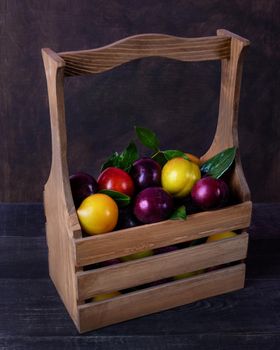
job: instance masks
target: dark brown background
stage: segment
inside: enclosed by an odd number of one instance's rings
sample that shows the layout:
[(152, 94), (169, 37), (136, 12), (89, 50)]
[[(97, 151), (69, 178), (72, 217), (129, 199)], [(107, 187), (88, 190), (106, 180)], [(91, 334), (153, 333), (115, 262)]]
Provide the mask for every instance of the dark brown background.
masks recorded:
[[(279, 74), (279, 22), (280, 8), (278, 0), (236, 0), (232, 1), (214, 0), (173, 1), (129, 0), (122, 1), (64, 0), (0, 0), (0, 165), (0, 201), (42, 201), (42, 189), (49, 173), (51, 155), (49, 119), (45, 78), (40, 53), (40, 47), (49, 47), (57, 51), (94, 48), (137, 33), (156, 32), (188, 37), (214, 35), (217, 28), (225, 28), (250, 39), (252, 43), (245, 61), (239, 119), (241, 153), (245, 172), (254, 201), (280, 201), (280, 161)], [(163, 59), (152, 58), (130, 63), (109, 72), (92, 77), (73, 78), (66, 81), (66, 113), (68, 127), (70, 171), (84, 170), (96, 175), (101, 161), (114, 150), (121, 150), (133, 136), (132, 126), (136, 124), (153, 128), (159, 135), (163, 147), (178, 148), (201, 155), (207, 149), (213, 136), (218, 108), (219, 80), (219, 62), (186, 64)]]

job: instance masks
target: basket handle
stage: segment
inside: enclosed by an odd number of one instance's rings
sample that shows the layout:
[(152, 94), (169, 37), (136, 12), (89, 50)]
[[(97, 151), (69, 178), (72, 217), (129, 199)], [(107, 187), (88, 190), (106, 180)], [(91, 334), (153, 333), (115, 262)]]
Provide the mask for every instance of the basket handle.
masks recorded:
[(169, 35), (159, 34), (141, 34), (122, 39), (111, 44), (97, 49), (67, 52), (62, 52), (58, 54), (65, 62), (65, 76), (72, 76), (101, 73), (133, 60), (148, 57), (163, 57), (177, 60), (185, 62), (190, 61), (199, 61), (218, 60), (228, 58), (230, 54), (230, 38), (225, 36), (215, 36), (196, 38), (189, 38), (177, 37)]
[(244, 201), (250, 200), (250, 193), (243, 171), (240, 156), (238, 134), (238, 113), (243, 63), (245, 52), (250, 43), (248, 40), (228, 31), (223, 29), (217, 30), (217, 35), (221, 37), (231, 37), (231, 44), (230, 57), (226, 59), (222, 59), (221, 72), (221, 80), (220, 97), (218, 121), (215, 135), (212, 143), (209, 149), (201, 159), (205, 161), (224, 149), (235, 146), (237, 151), (234, 171), (231, 180), (231, 187), (234, 189), (235, 195)]
[(238, 147), (238, 112), (240, 93), (243, 63), (244, 55), (246, 48), (249, 44), (248, 40), (243, 38), (224, 29), (220, 29), (216, 32), (218, 36), (227, 37), (231, 37), (231, 44), (230, 57), (226, 59), (222, 59), (221, 72), (221, 83), (220, 94), (219, 113), (217, 127), (213, 142), (208, 152), (206, 153), (205, 158), (207, 158), (226, 148), (234, 146)]
[[(49, 49), (42, 49), (42, 53), (47, 80), (52, 134), (52, 164), (49, 178), (47, 183), (51, 181), (56, 185), (58, 191), (63, 190), (60, 195), (64, 198), (67, 211), (73, 219), (73, 225), (78, 227), (73, 200), (70, 189), (67, 159), (67, 143), (65, 119), (64, 94), (64, 76), (91, 74), (103, 72), (122, 64), (139, 58), (160, 56), (183, 61), (193, 61), (222, 60), (222, 71), (219, 115), (216, 133), (212, 144), (208, 151), (202, 158), (207, 159), (218, 152), (225, 148), (238, 145), (237, 118), (242, 70), (242, 65), (245, 47), (249, 45), (249, 41), (225, 30), (217, 30), (217, 36), (198, 38), (182, 38), (160, 34), (143, 34), (126, 38), (104, 47), (91, 50), (57, 53)], [(233, 180), (237, 185), (237, 190), (240, 197), (247, 200), (250, 196), (249, 190), (244, 177), (238, 152)]]
[(53, 198), (53, 201), (58, 200), (58, 201), (62, 200), (67, 213), (70, 215), (69, 220), (69, 225), (77, 232), (77, 236), (80, 237), (80, 227), (78, 223), (70, 187), (68, 166), (67, 159), (67, 138), (65, 118), (64, 89), (64, 72), (65, 62), (60, 56), (49, 48), (42, 49), (42, 54), (45, 70), (47, 82), (50, 116), (51, 125), (52, 157), (51, 168), (48, 180), (45, 186), (45, 192), (48, 186), (52, 186), (53, 190), (57, 198)]

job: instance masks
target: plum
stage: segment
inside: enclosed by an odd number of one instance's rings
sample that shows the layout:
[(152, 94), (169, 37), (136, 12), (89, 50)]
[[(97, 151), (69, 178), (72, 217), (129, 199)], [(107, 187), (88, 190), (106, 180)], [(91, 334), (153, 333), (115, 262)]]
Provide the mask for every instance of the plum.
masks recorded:
[(148, 187), (160, 186), (161, 182), (161, 168), (159, 164), (154, 160), (150, 158), (146, 157), (144, 157), (134, 162), (132, 167), (130, 171), (130, 174), (134, 181), (135, 185), (138, 190), (142, 190)]
[(108, 167), (100, 174), (97, 180), (99, 190), (111, 190), (115, 191), (120, 192), (127, 195), (128, 196), (132, 196), (134, 193), (134, 183), (131, 177), (128, 173), (121, 169), (116, 167)]
[(224, 181), (220, 179), (216, 179), (208, 176), (203, 178), (196, 182), (192, 189), (191, 194), (192, 199), (196, 205), (205, 210), (218, 208), (223, 206), (227, 203), (229, 196), (229, 190), (227, 185)]
[(165, 191), (160, 187), (150, 187), (143, 190), (136, 196), (134, 204), (134, 214), (139, 221), (146, 224), (153, 223), (168, 219), (172, 213), (173, 209), (173, 198)]
[(135, 216), (133, 213), (133, 208), (130, 206), (127, 207), (119, 209), (119, 214), (118, 221), (117, 225), (116, 230), (124, 229), (134, 227), (142, 224)]
[(70, 176), (69, 181), (70, 179), (70, 185), (74, 202), (76, 208), (78, 208), (82, 202), (85, 198), (92, 194), (97, 193), (98, 189), (98, 185), (96, 180), (90, 175), (86, 173), (82, 172), (78, 172)]

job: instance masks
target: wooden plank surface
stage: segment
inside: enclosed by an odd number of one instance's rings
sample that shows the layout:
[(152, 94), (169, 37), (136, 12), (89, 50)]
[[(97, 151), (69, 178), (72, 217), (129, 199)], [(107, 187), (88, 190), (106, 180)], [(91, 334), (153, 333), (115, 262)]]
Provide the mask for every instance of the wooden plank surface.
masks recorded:
[(102, 268), (96, 270), (82, 271), (77, 273), (78, 289), (78, 299), (83, 300), (94, 296), (95, 295), (123, 289), (178, 275), (184, 273), (191, 272), (243, 259), (247, 256), (248, 234), (244, 233), (233, 238), (218, 242), (208, 243), (193, 247), (169, 253), (154, 256), (138, 260)]
[(33, 238), (41, 237), (45, 237), (45, 217), (43, 208), (42, 203), (17, 203), (17, 205), (5, 203), (7, 204), (0, 203), (0, 237), (35, 237)]
[[(185, 36), (214, 35), (217, 28), (223, 26), (233, 29), (249, 38), (252, 44), (245, 62), (245, 71), (241, 95), (240, 116), (240, 137), (242, 158), (246, 175), (255, 201), (275, 201), (280, 199), (280, 163), (279, 158), (280, 100), (277, 94), (279, 58), (279, 22), (280, 4), (279, 0), (237, 1), (208, 0), (192, 1), (174, 1), (164, 2), (160, 0), (140, 2), (135, 0), (105, 1), (84, 0), (77, 7), (77, 0), (45, 0), (43, 5), (38, 1), (0, 0), (1, 25), (1, 53), (0, 58), (2, 87), (0, 91), (0, 157), (1, 161), (0, 174), (0, 199), (7, 202), (42, 201), (42, 187), (47, 177), (50, 164), (50, 138), (44, 74), (39, 52), (42, 45), (48, 45), (60, 51), (75, 50), (101, 46), (129, 35), (149, 31)], [(200, 155), (209, 144), (216, 124), (217, 108), (217, 95), (219, 87), (219, 62), (186, 64), (164, 59), (152, 58), (141, 62), (135, 61), (106, 73), (106, 77), (97, 76), (92, 79), (71, 79), (67, 87), (69, 93), (67, 101), (69, 113), (66, 118), (71, 128), (69, 135), (70, 150), (68, 155), (74, 172), (83, 167), (93, 173), (114, 150), (121, 151), (133, 134), (132, 125), (150, 126), (160, 136), (164, 148), (189, 150)], [(267, 161), (273, 168), (272, 172), (262, 165)], [(268, 154), (262, 150), (266, 144)], [(207, 134), (204, 128), (207, 119)], [(187, 123), (187, 127), (178, 127)]]
[(247, 277), (245, 289), (219, 296), (207, 299), (160, 313), (151, 315), (114, 325), (80, 336), (62, 303), (50, 279), (46, 277), (41, 279), (23, 278), (9, 278), (1, 279), (0, 322), (0, 337), (9, 339), (13, 337), (62, 338), (73, 337), (80, 339), (93, 337), (100, 338), (119, 336), (123, 339), (140, 335), (144, 338), (148, 336), (158, 337), (168, 335), (187, 336), (208, 334), (218, 337), (223, 334), (264, 334), (279, 333), (279, 294), (280, 276), (272, 278), (262, 278), (262, 274), (254, 278)]
[(82, 266), (138, 252), (178, 243), (208, 236), (215, 233), (244, 228), (248, 227), (250, 222), (252, 203), (250, 201), (219, 210), (204, 212), (189, 216), (186, 221), (176, 221), (170, 220), (149, 225), (145, 225), (125, 230), (122, 230), (75, 240), (76, 254), (76, 262), (77, 266)]
[(125, 336), (97, 336), (93, 335), (78, 337), (72, 336), (50, 337), (35, 337), (21, 336), (8, 339), (0, 337), (0, 346), (4, 349), (21, 349), (36, 350), (40, 349), (49, 350), (59, 350), (64, 348), (68, 349), (83, 350), (94, 349), (101, 350), (129, 350), (133, 349), (138, 350), (145, 350), (149, 349), (158, 350), (165, 350), (172, 349), (183, 350), (188, 349), (197, 350), (201, 350), (203, 344), (204, 349), (211, 350), (223, 349), (232, 350), (236, 350), (236, 343), (239, 350), (253, 350), (260, 349), (277, 350), (280, 342), (280, 334), (238, 334), (226, 333), (217, 335), (208, 333), (200, 334), (195, 334), (190, 335), (166, 335), (164, 334), (159, 337), (152, 335), (144, 336), (137, 334), (132, 337)]
[[(216, 350), (217, 348), (235, 350), (238, 343), (238, 349), (268, 349), (274, 350), (280, 348), (280, 312), (279, 308), (280, 266), (279, 253), (280, 249), (279, 220), (280, 204), (254, 204), (252, 227), (249, 232), (250, 236), (245, 289), (190, 304), (167, 311), (114, 325), (79, 336), (52, 283), (48, 277), (47, 264), (47, 249), (44, 236), (44, 217), (42, 208), (37, 205), (0, 205), (0, 349), (43, 349), (87, 349), (93, 347), (97, 349), (150, 349), (183, 349), (187, 348), (200, 349), (204, 348)], [(17, 223), (13, 222), (16, 217)]]

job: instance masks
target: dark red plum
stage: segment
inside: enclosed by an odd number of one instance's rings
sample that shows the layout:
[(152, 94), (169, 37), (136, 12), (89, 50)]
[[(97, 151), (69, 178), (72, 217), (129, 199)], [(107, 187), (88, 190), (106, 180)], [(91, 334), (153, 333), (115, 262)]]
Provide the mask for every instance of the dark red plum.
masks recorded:
[(70, 185), (75, 206), (77, 209), (85, 198), (92, 194), (97, 193), (98, 189), (97, 181), (90, 175), (86, 173), (82, 172), (78, 172), (70, 176)]
[(97, 180), (99, 190), (111, 190), (123, 193), (130, 197), (133, 196), (134, 192), (134, 183), (130, 175), (125, 171), (119, 168), (115, 167), (109, 167), (102, 171)]
[(148, 187), (153, 187), (162, 185), (161, 184), (161, 168), (159, 164), (155, 161), (153, 159), (146, 157), (144, 157), (140, 159), (136, 161), (135, 161), (131, 169), (130, 174), (134, 181), (135, 185), (138, 190), (142, 190)]
[(115, 230), (117, 230), (129, 228), (141, 225), (143, 224), (137, 219), (133, 213), (133, 208), (129, 206), (130, 207), (120, 208), (119, 211), (118, 222)]
[(165, 191), (159, 187), (150, 187), (145, 189), (138, 194), (135, 199), (134, 206), (134, 214), (139, 221), (146, 224), (153, 223), (168, 219), (172, 213), (173, 209), (173, 200), (171, 196)]
[(190, 195), (183, 199), (183, 204), (185, 205), (186, 209), (187, 215), (194, 214), (200, 212), (201, 212), (201, 208), (194, 202), (191, 196), (192, 195)]
[(215, 179), (211, 177), (205, 177), (196, 182), (191, 192), (191, 196), (194, 203), (200, 207), (200, 208), (205, 210), (218, 208), (223, 206), (227, 203), (229, 196), (229, 190), (227, 184), (223, 180), (219, 179)]

